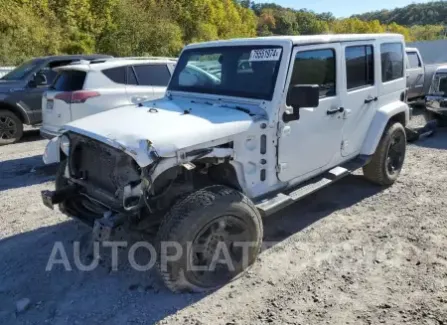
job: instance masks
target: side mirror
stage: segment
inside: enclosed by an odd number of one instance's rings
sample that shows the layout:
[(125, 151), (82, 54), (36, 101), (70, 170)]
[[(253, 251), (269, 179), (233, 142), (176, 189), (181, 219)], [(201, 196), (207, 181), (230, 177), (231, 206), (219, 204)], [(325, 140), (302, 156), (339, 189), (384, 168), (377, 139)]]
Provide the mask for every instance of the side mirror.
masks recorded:
[(289, 88), (286, 104), (294, 109), (292, 114), (288, 113), (283, 113), (283, 121), (287, 123), (288, 121), (299, 120), (300, 116), (299, 112), (300, 108), (314, 108), (319, 106), (319, 100), (320, 96), (319, 91), (319, 85), (294, 85)]
[(319, 96), (320, 98), (319, 89), (319, 85), (293, 85), (289, 90), (287, 100), (287, 104), (295, 109), (304, 108), (314, 108), (319, 106)]
[(30, 80), (29, 86), (32, 87), (44, 86), (47, 85), (47, 79), (45, 75), (41, 73), (37, 73), (31, 81)]

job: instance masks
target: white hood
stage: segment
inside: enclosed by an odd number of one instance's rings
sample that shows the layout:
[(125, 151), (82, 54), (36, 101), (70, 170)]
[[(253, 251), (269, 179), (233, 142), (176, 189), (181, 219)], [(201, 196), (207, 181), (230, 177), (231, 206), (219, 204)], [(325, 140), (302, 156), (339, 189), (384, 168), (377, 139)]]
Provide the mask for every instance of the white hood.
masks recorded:
[(76, 132), (123, 150), (132, 156), (140, 166), (145, 167), (153, 161), (149, 156), (148, 147), (148, 140), (159, 156), (166, 157), (175, 155), (176, 151), (210, 141), (220, 139), (247, 131), (253, 123), (253, 119), (249, 114), (235, 109), (214, 105), (192, 103), (188, 101), (172, 101), (168, 99), (162, 99), (154, 105), (140, 106), (128, 106), (107, 111), (80, 119), (65, 125), (64, 129)]

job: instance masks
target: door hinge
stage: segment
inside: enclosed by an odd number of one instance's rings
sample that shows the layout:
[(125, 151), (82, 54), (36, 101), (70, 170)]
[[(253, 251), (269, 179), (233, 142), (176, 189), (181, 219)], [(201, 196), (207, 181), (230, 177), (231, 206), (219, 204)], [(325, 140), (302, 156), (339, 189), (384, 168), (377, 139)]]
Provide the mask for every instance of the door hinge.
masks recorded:
[(277, 136), (279, 138), (284, 137), (290, 135), (291, 131), (291, 127), (287, 125), (284, 125), (278, 129)]
[(286, 163), (279, 163), (276, 167), (276, 172), (279, 173), (283, 172), (286, 168), (287, 169), (288, 164)]

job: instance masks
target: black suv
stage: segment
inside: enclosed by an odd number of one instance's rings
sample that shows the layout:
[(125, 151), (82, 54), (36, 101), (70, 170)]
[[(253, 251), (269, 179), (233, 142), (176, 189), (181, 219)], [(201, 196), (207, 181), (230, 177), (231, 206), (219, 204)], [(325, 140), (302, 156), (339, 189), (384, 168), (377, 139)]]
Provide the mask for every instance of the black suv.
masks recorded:
[(51, 69), (60, 66), (67, 65), (75, 61), (84, 60), (92, 60), (111, 57), (104, 55), (72, 55), (68, 56), (53, 56), (37, 58), (31, 60), (24, 63), (7, 74), (0, 79), (0, 146), (14, 143), (20, 140), (23, 134), (23, 124), (32, 125), (41, 123), (42, 119), (42, 113), (41, 106), (43, 94), (52, 83), (57, 73)]

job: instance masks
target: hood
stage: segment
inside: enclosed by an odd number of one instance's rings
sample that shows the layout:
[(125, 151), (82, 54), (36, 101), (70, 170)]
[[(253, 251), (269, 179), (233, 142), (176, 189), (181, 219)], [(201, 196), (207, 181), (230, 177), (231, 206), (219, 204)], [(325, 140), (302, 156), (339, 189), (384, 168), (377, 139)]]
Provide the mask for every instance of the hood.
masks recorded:
[(141, 106), (128, 106), (114, 109), (87, 117), (67, 124), (63, 129), (82, 134), (125, 151), (134, 158), (139, 165), (143, 167), (149, 165), (152, 161), (149, 155), (148, 145), (162, 157), (174, 157), (177, 151), (186, 148), (203, 143), (235, 135), (247, 131), (253, 123), (253, 118), (248, 113), (220, 105), (193, 103), (191, 101), (163, 99), (154, 103)]

